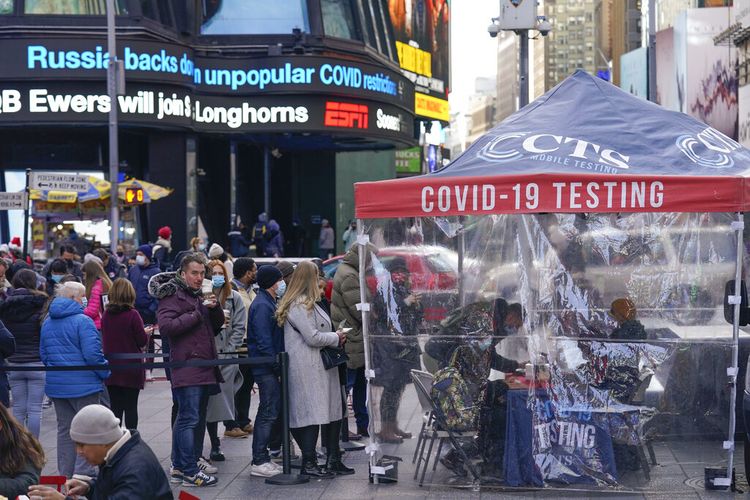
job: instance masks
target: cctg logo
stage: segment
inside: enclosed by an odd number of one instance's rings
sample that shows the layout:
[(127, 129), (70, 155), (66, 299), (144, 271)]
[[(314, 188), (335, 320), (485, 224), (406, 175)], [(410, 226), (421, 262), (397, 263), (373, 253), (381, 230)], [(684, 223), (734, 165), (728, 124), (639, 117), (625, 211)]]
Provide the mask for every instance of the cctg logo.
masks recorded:
[(744, 154), (743, 152), (733, 153), (743, 148), (740, 144), (716, 130), (710, 127), (695, 135), (683, 135), (678, 137), (675, 144), (678, 149), (694, 163), (707, 168), (718, 169), (722, 169), (731, 168), (735, 162), (733, 157), (737, 154)]

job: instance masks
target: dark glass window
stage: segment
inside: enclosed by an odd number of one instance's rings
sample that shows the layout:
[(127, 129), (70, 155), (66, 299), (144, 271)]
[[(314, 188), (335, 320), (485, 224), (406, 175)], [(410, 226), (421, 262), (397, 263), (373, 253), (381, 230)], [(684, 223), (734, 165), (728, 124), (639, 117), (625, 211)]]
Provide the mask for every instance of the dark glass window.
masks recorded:
[(140, 0), (142, 15), (146, 18), (154, 20), (159, 21), (154, 4), (152, 0)]
[(372, 19), (369, 9), (369, 2), (359, 1), (356, 4), (361, 26), (363, 26), (363, 36), (365, 43), (373, 47), (377, 47), (375, 40), (375, 37)]
[(351, 0), (321, 0), (321, 6), (325, 35), (334, 37), (359, 40), (361, 39), (358, 32), (354, 18)]
[(203, 0), (203, 7), (201, 33), (207, 35), (277, 34), (291, 34), (293, 29), (298, 28), (304, 32), (310, 32), (306, 0)]
[(171, 12), (169, 3), (163, 0), (157, 2), (159, 13), (160, 23), (166, 26), (173, 27), (174, 25)]
[[(28, 14), (75, 15), (102, 15), (106, 14), (106, 0), (24, 0), (24, 13)], [(116, 0), (116, 14), (127, 14), (126, 0)]]

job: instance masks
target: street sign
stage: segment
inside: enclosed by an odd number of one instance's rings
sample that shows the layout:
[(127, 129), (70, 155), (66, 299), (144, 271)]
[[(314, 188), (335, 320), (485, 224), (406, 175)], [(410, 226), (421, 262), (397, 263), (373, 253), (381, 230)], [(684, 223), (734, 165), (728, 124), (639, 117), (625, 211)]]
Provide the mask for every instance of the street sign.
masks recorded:
[(67, 191), (87, 192), (89, 188), (89, 183), (86, 175), (56, 174), (31, 172), (31, 189)]
[(0, 192), (0, 211), (9, 210), (25, 210), (27, 205), (26, 198), (26, 194), (23, 192)]

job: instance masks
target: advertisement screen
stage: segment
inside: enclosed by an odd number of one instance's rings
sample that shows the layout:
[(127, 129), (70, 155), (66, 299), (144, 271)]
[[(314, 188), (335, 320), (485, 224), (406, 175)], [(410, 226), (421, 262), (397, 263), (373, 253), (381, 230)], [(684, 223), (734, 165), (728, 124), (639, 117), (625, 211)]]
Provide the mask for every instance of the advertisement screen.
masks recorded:
[(714, 45), (714, 37), (729, 27), (728, 9), (723, 7), (707, 9), (691, 9), (687, 11), (686, 22), (687, 59), (685, 112), (705, 122), (733, 139), (738, 138), (738, 104), (737, 100), (738, 82), (736, 74), (737, 55), (734, 47)]
[(449, 85), (450, 42), (449, 38), (450, 4), (449, 0), (388, 0), (388, 7), (395, 38), (400, 66), (405, 76), (415, 83), (415, 111), (416, 115), (446, 121), (450, 120), (447, 100)]
[(678, 95), (678, 90), (674, 48), (675, 40), (674, 28), (669, 28), (656, 33), (656, 79), (657, 83), (656, 96), (656, 102), (662, 106), (670, 110), (677, 111), (681, 110)]
[(641, 47), (625, 54), (621, 55), (621, 67), (620, 88), (631, 94), (644, 99), (648, 99), (648, 82), (647, 47)]

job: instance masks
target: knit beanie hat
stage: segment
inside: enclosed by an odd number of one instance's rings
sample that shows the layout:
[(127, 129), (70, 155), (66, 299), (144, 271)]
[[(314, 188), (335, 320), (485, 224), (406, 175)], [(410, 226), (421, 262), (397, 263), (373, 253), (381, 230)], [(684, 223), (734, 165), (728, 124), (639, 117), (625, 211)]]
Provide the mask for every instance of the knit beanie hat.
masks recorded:
[(158, 236), (166, 240), (170, 238), (172, 234), (172, 229), (168, 226), (163, 226), (165, 227), (161, 227), (158, 231)]
[(108, 444), (116, 442), (123, 436), (123, 430), (120, 426), (120, 421), (115, 416), (111, 410), (102, 405), (97, 404), (93, 404), (85, 407), (78, 412), (71, 421), (70, 428), (70, 436), (73, 441), (77, 443), (88, 444)]
[(208, 256), (213, 259), (215, 259), (221, 257), (224, 253), (224, 249), (219, 244), (215, 243), (214, 242), (209, 249)]
[(257, 274), (256, 280), (259, 287), (264, 290), (270, 288), (275, 284), (282, 279), (282, 274), (280, 270), (275, 266), (271, 265), (266, 265), (259, 268)]
[(137, 248), (137, 252), (142, 252), (147, 258), (152, 259), (153, 249), (152, 245), (147, 244), (143, 244)]
[(284, 278), (293, 273), (296, 267), (296, 266), (291, 263), (287, 261), (281, 260), (275, 265), (279, 270)]

